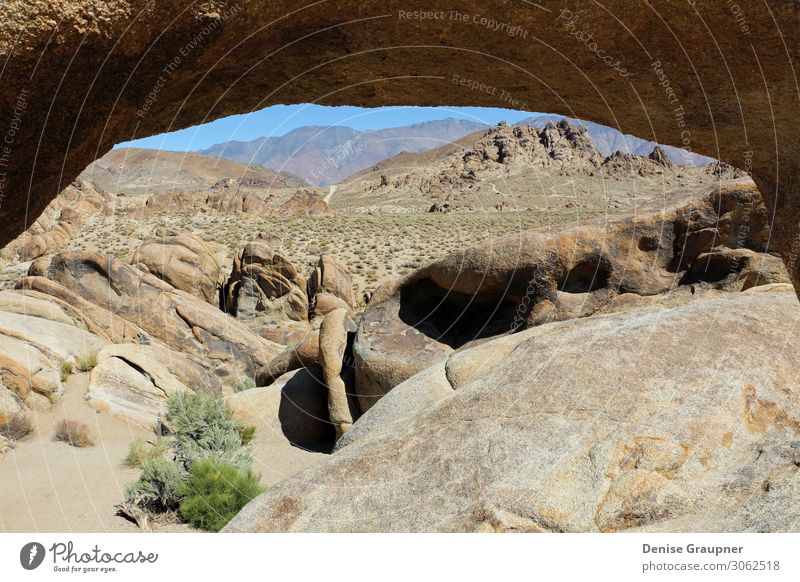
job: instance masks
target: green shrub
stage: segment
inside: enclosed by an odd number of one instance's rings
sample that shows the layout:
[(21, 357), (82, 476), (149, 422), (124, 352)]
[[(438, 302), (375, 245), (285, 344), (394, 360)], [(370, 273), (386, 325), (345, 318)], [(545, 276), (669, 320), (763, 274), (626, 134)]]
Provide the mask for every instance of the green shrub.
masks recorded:
[(61, 381), (65, 383), (73, 371), (73, 365), (71, 361), (63, 360), (61, 366)]
[(54, 437), (57, 440), (65, 442), (72, 446), (80, 448), (90, 447), (94, 445), (94, 441), (90, 429), (86, 424), (71, 420), (63, 419), (56, 425), (56, 431)]
[(186, 473), (178, 463), (168, 461), (162, 458), (152, 458), (144, 461), (142, 465), (142, 473), (139, 479), (127, 486), (125, 493), (125, 503), (137, 507), (149, 513), (162, 513), (170, 511), (175, 511), (179, 508), (181, 501), (180, 486), (186, 481)]
[(133, 441), (129, 446), (129, 450), (124, 462), (124, 466), (131, 468), (141, 468), (146, 460), (158, 458), (163, 458), (169, 447), (167, 439), (158, 437), (152, 442), (139, 438)]
[(247, 377), (243, 377), (233, 385), (233, 391), (236, 393), (246, 390), (251, 389), (257, 387), (254, 379)]
[(85, 372), (90, 371), (97, 365), (98, 359), (97, 352), (91, 352), (77, 358), (76, 362), (76, 366), (79, 371)]
[(22, 439), (33, 431), (32, 423), (29, 416), (22, 412), (7, 414), (3, 411), (0, 411), (0, 435), (14, 441)]
[(177, 459), (188, 469), (196, 459), (211, 457), (216, 457), (245, 470), (253, 460), (248, 449), (242, 450), (243, 443), (241, 431), (244, 424), (232, 419), (230, 409), (222, 399), (191, 392), (180, 392), (168, 398), (166, 419), (174, 435), (173, 444)]
[(250, 501), (265, 490), (259, 483), (260, 477), (249, 470), (241, 471), (234, 466), (215, 459), (203, 459), (193, 462), (188, 480), (179, 486), (179, 492), (184, 498), (180, 505), (180, 517), (196, 527), (215, 532), (220, 530)]
[(240, 428), (240, 432), (241, 440), (243, 445), (248, 445), (253, 439), (255, 435), (256, 429), (256, 425), (245, 425)]

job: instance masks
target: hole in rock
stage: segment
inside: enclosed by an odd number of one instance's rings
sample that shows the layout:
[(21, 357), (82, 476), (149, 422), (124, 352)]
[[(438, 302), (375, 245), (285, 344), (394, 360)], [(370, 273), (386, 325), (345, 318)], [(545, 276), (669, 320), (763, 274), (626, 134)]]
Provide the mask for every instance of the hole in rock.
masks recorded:
[(585, 293), (595, 291), (608, 286), (611, 273), (611, 268), (605, 260), (589, 258), (579, 262), (569, 271), (564, 279), (559, 283), (558, 287), (560, 291), (568, 293)]
[(479, 294), (471, 295), (441, 288), (429, 279), (424, 279), (403, 287), (401, 294), (401, 304), (399, 314), (401, 320), (431, 338), (455, 349), (473, 340), (490, 337), (516, 331), (525, 320), (527, 312), (518, 316), (520, 302), (509, 295), (498, 297), (483, 297)]

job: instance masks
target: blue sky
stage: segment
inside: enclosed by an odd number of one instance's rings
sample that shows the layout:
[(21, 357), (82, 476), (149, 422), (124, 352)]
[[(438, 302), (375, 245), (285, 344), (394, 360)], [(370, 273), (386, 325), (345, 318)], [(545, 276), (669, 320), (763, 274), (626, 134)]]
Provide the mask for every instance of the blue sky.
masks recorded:
[(298, 127), (308, 125), (343, 125), (359, 130), (388, 128), (451, 117), (478, 121), (491, 124), (504, 120), (514, 124), (531, 114), (527, 112), (495, 108), (465, 107), (394, 107), (366, 108), (346, 106), (333, 107), (310, 104), (273, 106), (248, 114), (232, 116), (189, 128), (120, 144), (116, 147), (136, 147), (183, 151), (192, 151), (206, 148), (214, 144), (231, 140), (248, 141), (264, 136), (281, 136)]

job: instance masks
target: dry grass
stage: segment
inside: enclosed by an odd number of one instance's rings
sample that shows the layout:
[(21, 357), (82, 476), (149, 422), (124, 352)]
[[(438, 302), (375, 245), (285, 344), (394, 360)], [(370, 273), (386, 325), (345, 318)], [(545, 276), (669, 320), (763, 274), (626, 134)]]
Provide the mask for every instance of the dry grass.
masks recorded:
[(61, 381), (65, 383), (73, 371), (73, 363), (67, 360), (63, 360), (61, 366)]
[(129, 446), (128, 454), (123, 462), (124, 466), (131, 468), (141, 468), (145, 461), (156, 458), (162, 458), (169, 449), (169, 444), (167, 440), (159, 437), (152, 441), (147, 441), (141, 438), (134, 440)]
[(94, 440), (91, 432), (89, 428), (86, 424), (71, 420), (63, 419), (57, 424), (54, 438), (75, 447), (82, 448), (90, 447), (94, 445)]
[(77, 358), (76, 362), (76, 366), (78, 370), (84, 372), (91, 371), (97, 364), (97, 352), (92, 352), (83, 355)]
[(0, 435), (14, 441), (21, 439), (33, 432), (33, 427), (29, 416), (23, 412), (10, 414), (0, 411)]

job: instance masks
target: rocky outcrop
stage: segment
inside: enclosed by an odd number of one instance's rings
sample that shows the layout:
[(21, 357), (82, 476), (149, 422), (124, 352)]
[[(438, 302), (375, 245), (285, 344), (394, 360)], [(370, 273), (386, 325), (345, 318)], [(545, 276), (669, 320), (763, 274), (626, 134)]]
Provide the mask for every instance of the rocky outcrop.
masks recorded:
[(376, 291), (363, 316), (354, 347), (357, 395), (362, 410), (368, 410), (375, 400), (412, 375), (446, 358), (449, 354), (465, 345), (547, 323), (615, 310), (617, 295), (653, 296), (678, 287), (720, 288), (735, 291), (758, 283), (786, 282), (788, 277), (776, 258), (766, 254), (770, 237), (769, 218), (755, 186), (746, 179), (711, 188), (673, 192), (668, 200), (650, 203), (606, 223), (588, 222), (524, 233), (447, 256), (400, 279), (383, 285)]
[(0, 256), (5, 259), (20, 262), (30, 261), (58, 251), (65, 246), (87, 221), (97, 216), (110, 216), (114, 198), (108, 193), (103, 191), (90, 182), (82, 180), (77, 180), (65, 188), (47, 207), (34, 223), (22, 234), (2, 249)]
[(491, 179), (503, 180), (534, 168), (544, 168), (557, 175), (583, 175), (592, 173), (604, 162), (585, 126), (576, 127), (565, 119), (556, 124), (549, 123), (541, 130), (526, 124), (510, 126), (504, 121), (492, 127), (472, 143), (448, 155), (441, 161), (428, 167), (412, 170), (391, 180), (385, 175), (380, 175), (380, 183), (366, 188), (370, 195), (391, 198), (399, 190), (435, 199), (429, 212), (448, 212), (461, 209), (472, 209), (472, 193)]
[(327, 402), (327, 393), (320, 368), (316, 366), (310, 366), (281, 375), (272, 385), (249, 389), (235, 394), (228, 400), (236, 417), (257, 427), (256, 434), (281, 435), (291, 443), (298, 446), (329, 450), (334, 440), (335, 432), (329, 420)]
[(789, 285), (773, 285), (736, 293), (709, 292), (673, 309), (652, 304), (648, 310), (575, 319), (538, 327), (464, 350), (403, 383), (356, 422), (330, 459), (277, 485), (252, 502), (228, 525), (227, 531), (537, 531), (558, 532), (617, 531), (644, 528), (666, 531), (796, 531), (800, 526), (797, 435), (800, 430), (800, 396), (796, 388), (798, 348), (785, 338), (792, 335), (800, 309)]
[(294, 264), (274, 248), (265, 240), (258, 239), (247, 244), (235, 259), (232, 271), (226, 286), (226, 308), (229, 313), (252, 328), (269, 323), (276, 324), (296, 322), (306, 322), (308, 318), (308, 300), (306, 294), (306, 281), (298, 272)]
[(322, 255), (308, 280), (307, 292), (311, 309), (311, 317), (323, 316), (331, 310), (339, 308), (346, 308), (351, 314), (355, 304), (354, 295), (350, 276), (345, 266), (331, 255)]
[[(243, 376), (252, 377), (257, 369), (267, 364), (279, 351), (278, 346), (254, 334), (245, 326), (209, 304), (173, 287), (149, 273), (144, 273), (133, 267), (96, 253), (61, 252), (54, 257), (47, 276), (60, 285), (56, 289), (65, 288), (84, 300), (133, 324), (144, 332), (175, 350), (183, 352), (203, 362), (211, 372), (230, 382)], [(22, 279), (19, 287), (34, 287), (35, 283)], [(147, 336), (139, 340), (147, 344)]]
[(292, 197), (281, 205), (280, 210), (284, 213), (301, 214), (307, 216), (332, 215), (334, 212), (318, 193), (305, 189), (297, 191)]
[(322, 321), (319, 332), (319, 361), (328, 394), (328, 406), (329, 418), (335, 429), (337, 440), (349, 430), (353, 422), (353, 414), (350, 409), (349, 390), (342, 376), (343, 366), (343, 361), (348, 344), (348, 334), (353, 334), (356, 330), (355, 324), (350, 318), (346, 309), (341, 308), (332, 311), (325, 315)]
[(215, 306), (220, 303), (220, 292), (226, 277), (225, 266), (227, 262), (227, 253), (223, 245), (205, 241), (191, 233), (175, 229), (161, 227), (141, 243), (131, 259), (131, 264), (142, 270), (153, 274), (176, 288), (191, 294)]
[(219, 379), (207, 373), (203, 366), (189, 357), (161, 345), (118, 344), (105, 347), (97, 354), (97, 364), (91, 372), (87, 397), (96, 408), (109, 411), (149, 427), (154, 426), (159, 413), (163, 413), (166, 399), (178, 392), (195, 390), (211, 394), (219, 394), (221, 387)]

